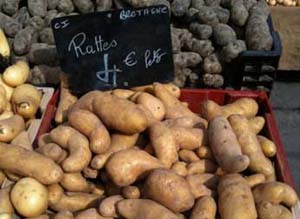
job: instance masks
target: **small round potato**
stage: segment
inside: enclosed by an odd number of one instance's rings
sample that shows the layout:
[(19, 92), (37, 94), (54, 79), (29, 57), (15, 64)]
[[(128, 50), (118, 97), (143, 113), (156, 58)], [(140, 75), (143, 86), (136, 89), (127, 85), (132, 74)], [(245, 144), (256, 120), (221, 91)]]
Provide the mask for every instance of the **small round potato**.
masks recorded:
[(32, 178), (27, 177), (20, 180), (13, 187), (10, 195), (11, 199), (13, 205), (20, 215), (27, 217), (35, 217), (40, 215), (44, 212), (45, 212), (48, 206), (48, 192), (45, 186), (44, 186), (36, 180)]

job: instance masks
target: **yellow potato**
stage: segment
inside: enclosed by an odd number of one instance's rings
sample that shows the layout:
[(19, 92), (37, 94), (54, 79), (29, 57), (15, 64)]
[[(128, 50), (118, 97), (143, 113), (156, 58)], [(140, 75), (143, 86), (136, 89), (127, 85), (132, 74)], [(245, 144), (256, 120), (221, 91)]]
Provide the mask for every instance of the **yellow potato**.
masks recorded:
[(183, 177), (178, 175), (171, 170), (161, 169), (156, 169), (151, 172), (147, 178), (144, 184), (144, 190), (146, 197), (147, 197), (163, 205), (168, 208), (174, 212), (183, 212), (191, 209), (194, 204), (194, 198), (191, 192), (188, 184)]
[(12, 65), (5, 69), (5, 70), (3, 73), (3, 81), (8, 85), (12, 87), (15, 87), (25, 83), (29, 76), (30, 70), (28, 63), (24, 61), (17, 61), (16, 63)]
[(276, 150), (276, 145), (269, 139), (263, 136), (259, 135), (258, 134), (257, 138), (259, 142), (263, 152), (266, 157), (271, 157), (275, 156), (277, 149)]
[(215, 219), (217, 211), (217, 206), (215, 201), (212, 197), (208, 196), (205, 196), (197, 200), (196, 204), (194, 206), (191, 214), (190, 219)]
[(262, 130), (265, 124), (265, 120), (264, 118), (260, 116), (255, 116), (257, 117), (250, 118), (249, 121), (251, 127), (254, 133), (257, 134)]
[(27, 217), (35, 217), (45, 212), (48, 206), (48, 193), (47, 188), (40, 183), (36, 180), (28, 177), (29, 178), (24, 178), (20, 180), (16, 183), (12, 189), (10, 196), (12, 203), (20, 215)]
[(245, 179), (246, 179), (248, 183), (251, 188), (255, 187), (255, 186), (260, 184), (266, 181), (266, 178), (264, 174), (263, 174), (257, 173), (259, 174), (255, 174), (245, 177)]
[(126, 186), (122, 188), (122, 196), (127, 199), (136, 199), (140, 198), (141, 194), (140, 189), (136, 186)]
[(184, 162), (180, 162), (182, 161), (178, 162), (177, 162), (172, 165), (171, 170), (172, 170), (179, 175), (184, 177), (188, 175), (187, 168), (187, 164)]
[(12, 214), (14, 213), (14, 208), (10, 199), (10, 196), (11, 186), (10, 186), (0, 189), (0, 216), (5, 214), (5, 215), (8, 219), (12, 218)]
[(7, 85), (3, 80), (3, 76), (1, 74), (0, 79), (0, 85), (2, 85), (5, 89), (6, 93), (6, 97), (8, 101), (10, 101), (14, 91), (14, 88)]
[(60, 183), (65, 190), (71, 192), (86, 192), (88, 193), (93, 191), (95, 187), (96, 186), (92, 183), (86, 180), (81, 174), (82, 173), (64, 173), (62, 180), (61, 179)]
[(115, 196), (110, 196), (102, 200), (99, 206), (99, 212), (102, 216), (107, 217), (117, 217), (117, 213), (115, 207), (117, 202), (118, 202), (124, 199), (122, 196), (118, 195), (113, 195)]
[(218, 196), (219, 194), (218, 203), (218, 208), (220, 215), (222, 219), (257, 219), (257, 214), (254, 199), (250, 187), (245, 179), (241, 175), (237, 174), (229, 174), (221, 177), (220, 182), (218, 186)]
[(4, 30), (3, 32), (2, 28), (0, 28), (0, 55), (4, 58), (6, 59), (10, 57), (10, 51), (9, 44), (5, 35)]
[(0, 121), (0, 142), (9, 142), (13, 140), (19, 133), (25, 129), (25, 125), (24, 120), (21, 116), (17, 115), (15, 115), (7, 119), (5, 119)]

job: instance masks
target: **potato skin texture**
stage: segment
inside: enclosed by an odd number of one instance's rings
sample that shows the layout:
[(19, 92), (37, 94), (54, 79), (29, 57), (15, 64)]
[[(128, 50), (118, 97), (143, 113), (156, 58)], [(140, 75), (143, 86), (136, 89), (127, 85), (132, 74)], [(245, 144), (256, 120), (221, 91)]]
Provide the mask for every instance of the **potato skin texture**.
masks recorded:
[(136, 102), (138, 104), (140, 104), (147, 108), (152, 114), (156, 120), (161, 121), (165, 116), (166, 110), (164, 104), (157, 98), (150, 94), (146, 93), (140, 93), (142, 94), (138, 95)]
[(126, 199), (117, 203), (117, 209), (120, 215), (127, 219), (152, 219), (156, 218), (165, 219), (178, 219), (177, 215), (175, 214), (171, 211), (158, 203), (148, 199)]
[(68, 211), (61, 211), (57, 213), (53, 218), (54, 219), (72, 219), (74, 218), (72, 212)]
[(257, 138), (261, 146), (263, 152), (266, 157), (271, 157), (275, 156), (276, 152), (277, 152), (276, 145), (272, 141), (265, 137), (260, 135), (258, 135)]
[(143, 151), (135, 149), (126, 149), (128, 150), (123, 150), (113, 154), (107, 162), (105, 166), (106, 171), (108, 175), (116, 185), (121, 186), (126, 186), (130, 185), (137, 180), (137, 179), (150, 170), (162, 167), (162, 164), (154, 157)]
[(270, 160), (266, 158), (262, 151), (261, 147), (258, 141), (256, 136), (251, 127), (247, 118), (241, 115), (231, 115), (228, 119), (234, 131), (241, 146), (243, 154), (247, 155), (249, 157), (250, 161), (249, 169), (256, 173), (263, 173), (266, 177), (268, 181), (275, 181), (275, 171)]
[(70, 192), (88, 192), (86, 193), (92, 192), (95, 186), (90, 182), (89, 182), (83, 177), (81, 173), (64, 173), (62, 180), (60, 182), (63, 188)]
[[(36, 179), (40, 182), (45, 185), (51, 184), (59, 182), (62, 178), (63, 173), (61, 168), (50, 159), (43, 156), (38, 153), (33, 151), (29, 151), (18, 146), (11, 145), (0, 143), (0, 168), (22, 176), (27, 176), (32, 177)], [(36, 165), (38, 163), (39, 167), (38, 169)]]
[(212, 197), (208, 196), (201, 197), (203, 198), (198, 199), (194, 206), (191, 214), (190, 219), (215, 219), (217, 210), (217, 206), (215, 201)]
[(265, 124), (265, 119), (261, 116), (256, 116), (256, 117), (249, 119), (249, 122), (252, 129), (255, 134), (258, 134), (263, 128)]
[(5, 119), (0, 121), (0, 140), (1, 142), (5, 142), (7, 143), (13, 140), (21, 131), (25, 129), (25, 124), (24, 120), (21, 116), (17, 115), (15, 115), (7, 119)]
[(10, 186), (8, 187), (7, 187), (0, 189), (0, 215), (5, 214), (10, 214), (10, 215), (14, 213), (14, 208), (12, 202), (11, 204), (10, 196), (11, 186)]
[(122, 196), (127, 199), (139, 199), (141, 195), (140, 189), (136, 186), (126, 186), (122, 188)]
[(144, 190), (147, 197), (163, 205), (168, 208), (174, 212), (179, 213), (191, 209), (194, 204), (194, 198), (189, 188), (189, 186), (185, 179), (177, 174), (170, 170), (160, 169), (156, 169), (150, 173), (146, 180), (144, 184)]
[(96, 207), (98, 204), (101, 197), (100, 195), (85, 193), (69, 193), (65, 194), (64, 191), (60, 185), (56, 184), (51, 184), (53, 185), (48, 186), (48, 199), (49, 207), (54, 210), (57, 211), (69, 211), (73, 212), (78, 211), (85, 209), (89, 207)]
[(247, 182), (241, 175), (237, 174), (229, 174), (222, 177), (218, 186), (218, 193), (219, 197), (218, 202), (218, 207), (220, 215), (222, 219), (257, 219), (257, 214), (256, 210), (253, 196), (250, 188)]
[(297, 201), (297, 195), (295, 191), (288, 185), (284, 183), (278, 182), (268, 182), (257, 185), (253, 190), (253, 195), (256, 203), (261, 203), (259, 202), (265, 201), (270, 202), (274, 204), (281, 204), (281, 203), (289, 207), (292, 207), (296, 205)]
[(151, 144), (152, 145), (155, 152), (156, 157), (164, 164), (166, 168), (170, 168), (174, 162), (175, 163), (178, 159), (178, 156), (177, 149), (174, 137), (171, 131), (167, 126), (160, 122), (157, 122), (149, 128), (149, 133)]
[(274, 204), (266, 201), (263, 201), (258, 204), (257, 205), (257, 209), (258, 215), (260, 219), (271, 219), (275, 218), (282, 219), (292, 219), (294, 218), (291, 212), (287, 208), (283, 206), (278, 204)]
[(45, 212), (48, 206), (48, 193), (47, 188), (40, 183), (36, 180), (32, 178), (27, 177), (20, 180), (14, 185), (11, 191), (10, 196), (11, 201), (18, 212), (20, 214), (23, 216), (28, 217), (35, 217), (40, 215)]
[(147, 119), (143, 111), (137, 106), (129, 100), (123, 99), (110, 95), (100, 95), (93, 101), (93, 108), (94, 112), (101, 120), (107, 127), (121, 132), (125, 134), (131, 134), (138, 133), (143, 131), (147, 128), (148, 122), (147, 124)]
[(212, 151), (216, 160), (222, 169), (230, 173), (235, 173), (240, 172), (244, 170), (248, 167), (249, 163), (249, 159), (247, 156), (243, 155), (238, 141), (236, 135), (235, 135), (231, 126), (228, 121), (225, 117), (220, 116), (216, 117), (210, 121), (208, 133)]
[(245, 177), (245, 178), (247, 181), (250, 187), (252, 188), (259, 184), (264, 183), (266, 180), (266, 178), (264, 174), (257, 173), (259, 174), (255, 174)]
[(68, 120), (69, 124), (81, 133), (88, 137), (90, 142), (90, 148), (93, 153), (97, 153), (98, 154), (103, 153), (107, 151), (111, 143), (111, 141), (109, 133), (107, 129), (96, 115), (86, 110), (72, 110), (68, 115)]
[(114, 219), (109, 217), (104, 217), (99, 214), (95, 208), (91, 208), (89, 209), (88, 209), (78, 212), (76, 216), (75, 215), (74, 219)]
[(171, 131), (174, 137), (175, 141), (179, 148), (184, 149), (193, 150), (198, 148), (202, 145), (203, 141), (203, 131), (202, 129), (194, 128), (174, 127), (170, 127)]
[(102, 216), (107, 217), (117, 217), (116, 209), (115, 208), (116, 203), (124, 199), (123, 198), (123, 197), (119, 195), (113, 195), (115, 196), (110, 196), (101, 201), (100, 205), (99, 206), (99, 212)]

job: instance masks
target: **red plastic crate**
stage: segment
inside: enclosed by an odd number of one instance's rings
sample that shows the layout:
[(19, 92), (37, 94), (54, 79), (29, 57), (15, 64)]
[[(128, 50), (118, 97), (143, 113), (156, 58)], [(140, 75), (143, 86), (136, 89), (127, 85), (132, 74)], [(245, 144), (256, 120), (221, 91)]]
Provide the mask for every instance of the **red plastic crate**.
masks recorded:
[(255, 91), (241, 91), (219, 90), (211, 90), (203, 89), (205, 90), (193, 89), (183, 89), (181, 95), (180, 99), (183, 101), (188, 102), (191, 110), (196, 113), (199, 113), (199, 107), (201, 103), (205, 100), (212, 100), (216, 102), (221, 105), (225, 104), (230, 103), (239, 98), (245, 97), (249, 97), (254, 99), (258, 102), (259, 106), (259, 111), (258, 115), (265, 117), (266, 123), (263, 132), (264, 136), (268, 137), (274, 142), (277, 147), (277, 153), (274, 159), (277, 178), (282, 181), (288, 184), (294, 188), (296, 188), (295, 183), (293, 179), (284, 148), (281, 139), (274, 113), (267, 95), (265, 92)]
[[(262, 133), (269, 138), (276, 144), (277, 148), (277, 154), (274, 159), (276, 171), (277, 176), (279, 180), (284, 182), (295, 188), (295, 184), (292, 176), (284, 148), (282, 143), (273, 111), (267, 95), (265, 92), (255, 91), (232, 91), (228, 90), (188, 89), (182, 89), (180, 100), (188, 102), (190, 108), (194, 113), (199, 113), (199, 107), (202, 101), (207, 100), (213, 100), (222, 105), (232, 102), (237, 99), (243, 97), (249, 97), (253, 98), (258, 102), (259, 106), (259, 111), (258, 115), (265, 117), (266, 123)], [(56, 108), (59, 98), (59, 91), (56, 92), (49, 103), (46, 113), (36, 139), (41, 135), (49, 131), (53, 127), (52, 123), (55, 115)]]

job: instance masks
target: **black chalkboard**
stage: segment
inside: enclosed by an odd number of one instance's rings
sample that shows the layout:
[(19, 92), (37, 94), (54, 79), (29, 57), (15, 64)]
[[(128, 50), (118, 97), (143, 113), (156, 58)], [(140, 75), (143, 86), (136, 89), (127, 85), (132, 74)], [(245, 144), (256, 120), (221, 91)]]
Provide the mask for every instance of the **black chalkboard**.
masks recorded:
[(82, 15), (57, 18), (52, 20), (52, 27), (62, 70), (69, 76), (69, 83), (73, 91), (77, 93), (83, 93), (92, 90), (99, 89), (103, 90), (115, 88), (125, 88), (153, 83), (155, 81), (164, 82), (168, 82), (172, 80), (174, 75), (170, 29), (169, 11), (165, 5), (136, 9), (127, 9), (104, 12), (100, 12)]

